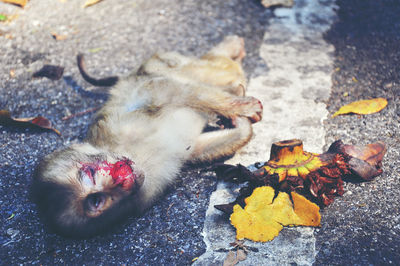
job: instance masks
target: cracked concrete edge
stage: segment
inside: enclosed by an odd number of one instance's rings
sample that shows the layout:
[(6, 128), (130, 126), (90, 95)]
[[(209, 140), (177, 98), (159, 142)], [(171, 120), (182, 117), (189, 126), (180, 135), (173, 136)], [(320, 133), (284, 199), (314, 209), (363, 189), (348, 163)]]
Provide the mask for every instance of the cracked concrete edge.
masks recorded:
[[(325, 134), (322, 121), (329, 115), (323, 102), (328, 99), (331, 87), (331, 74), (333, 70), (333, 47), (325, 42), (323, 38), (323, 33), (328, 30), (335, 18), (334, 1), (329, 0), (325, 1), (298, 0), (293, 8), (279, 8), (274, 11), (276, 17), (270, 21), (270, 25), (266, 28), (263, 43), (260, 49), (260, 55), (265, 61), (269, 69), (265, 75), (254, 78), (249, 81), (248, 94), (260, 99), (264, 105), (264, 117), (262, 121), (254, 125), (255, 134), (251, 142), (226, 163), (234, 164), (239, 163), (246, 165), (250, 165), (258, 161), (268, 161), (270, 147), (273, 142), (286, 139), (297, 138), (303, 140), (305, 150), (320, 153), (325, 144)], [(284, 228), (278, 237), (267, 243), (259, 243), (246, 241), (246, 245), (257, 248), (259, 252), (250, 252), (246, 260), (239, 263), (241, 265), (287, 265), (294, 263), (301, 265), (309, 265), (313, 263), (317, 252), (315, 244), (314, 228), (296, 227), (294, 228)], [(214, 205), (229, 202), (234, 199), (238, 192), (238, 187), (231, 184), (220, 182), (211, 196), (204, 224), (203, 235), (207, 248), (206, 252), (195, 261), (195, 265), (207, 265), (222, 264), (229, 249), (229, 244), (235, 240), (235, 232), (227, 217), (214, 208)]]

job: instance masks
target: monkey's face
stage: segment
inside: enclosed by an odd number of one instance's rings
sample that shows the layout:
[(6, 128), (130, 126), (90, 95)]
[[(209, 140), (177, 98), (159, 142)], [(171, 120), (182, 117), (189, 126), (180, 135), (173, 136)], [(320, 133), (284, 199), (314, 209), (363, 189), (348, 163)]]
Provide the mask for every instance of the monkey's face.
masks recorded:
[(44, 159), (36, 170), (31, 190), (33, 199), (45, 221), (52, 228), (59, 233), (68, 236), (85, 237), (100, 233), (118, 220), (128, 212), (133, 212), (130, 202), (134, 201), (137, 193), (144, 181), (144, 174), (132, 160), (115, 156), (98, 150), (89, 144), (79, 144), (62, 151), (55, 152)]
[(78, 179), (80, 183), (82, 197), (84, 198), (82, 208), (83, 206), (83, 212), (89, 217), (95, 217), (100, 215), (123, 196), (133, 193), (141, 186), (144, 180), (143, 175), (135, 166), (135, 164), (130, 160), (125, 158), (118, 160), (114, 163), (104, 160), (100, 161), (96, 160), (93, 162), (79, 162)]

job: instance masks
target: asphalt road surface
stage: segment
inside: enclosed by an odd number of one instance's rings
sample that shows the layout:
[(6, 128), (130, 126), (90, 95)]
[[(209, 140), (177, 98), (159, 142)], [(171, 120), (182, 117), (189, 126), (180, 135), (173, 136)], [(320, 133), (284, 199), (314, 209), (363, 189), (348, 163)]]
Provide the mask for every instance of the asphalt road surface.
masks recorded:
[[(226, 217), (219, 216), (220, 223), (226, 225), (228, 231), (210, 232), (210, 199), (215, 200), (224, 184), (218, 183), (209, 165), (185, 167), (176, 183), (156, 205), (139, 218), (133, 217), (104, 235), (85, 240), (66, 239), (48, 232), (43, 226), (27, 193), (34, 168), (42, 157), (50, 152), (81, 140), (85, 135), (93, 113), (88, 113), (63, 120), (66, 116), (101, 106), (105, 100), (104, 95), (82, 93), (81, 88), (92, 89), (81, 78), (75, 64), (75, 57), (78, 52), (85, 53), (88, 67), (95, 76), (122, 75), (127, 74), (153, 53), (162, 50), (176, 50), (185, 54), (200, 55), (228, 35), (237, 34), (245, 38), (247, 54), (244, 64), (250, 82), (248, 94), (262, 98), (265, 110), (263, 122), (255, 128), (255, 138), (232, 162), (250, 163), (268, 159), (268, 150), (272, 142), (296, 136), (303, 139), (306, 150), (320, 152), (337, 139), (353, 144), (366, 144), (380, 140), (386, 143), (388, 150), (383, 162), (384, 173), (371, 182), (346, 183), (344, 195), (322, 211), (321, 227), (316, 229), (304, 228), (284, 229), (276, 240), (261, 245), (246, 240), (246, 245), (256, 246), (239, 265), (252, 265), (256, 262), (266, 265), (280, 264), (321, 265), (383, 265), (400, 263), (400, 180), (400, 49), (400, 1), (342, 0), (297, 0), (294, 8), (265, 9), (258, 1), (222, 0), (186, 1), (172, 0), (104, 1), (87, 8), (82, 8), (84, 1), (50, 1), (38, 0), (29, 2), (24, 9), (0, 2), (0, 14), (17, 15), (9, 22), (0, 22), (0, 109), (7, 109), (16, 117), (46, 116), (63, 136), (30, 128), (0, 127), (0, 265), (29, 264), (63, 264), (187, 265), (192, 263), (221, 265), (234, 239), (234, 231)], [(353, 101), (384, 96), (389, 105), (379, 113), (363, 116), (349, 115), (330, 118), (340, 106)], [(30, 77), (45, 64), (65, 66), (64, 77), (57, 81)], [(223, 248), (215, 250), (212, 234), (230, 236), (217, 244)], [(63, 37), (57, 41), (51, 34)]]

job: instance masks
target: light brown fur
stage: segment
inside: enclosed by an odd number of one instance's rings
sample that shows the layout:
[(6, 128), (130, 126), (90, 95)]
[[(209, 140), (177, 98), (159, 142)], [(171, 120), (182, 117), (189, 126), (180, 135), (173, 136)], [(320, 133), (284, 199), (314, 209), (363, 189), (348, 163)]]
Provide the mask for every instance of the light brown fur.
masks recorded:
[[(174, 179), (185, 161), (208, 161), (225, 156), (231, 155), (249, 141), (252, 135), (251, 123), (261, 120), (262, 106), (257, 99), (245, 96), (246, 79), (240, 63), (245, 54), (243, 40), (236, 36), (230, 36), (199, 59), (185, 56), (173, 52), (154, 55), (133, 74), (120, 80), (110, 91), (110, 98), (98, 114), (88, 133), (85, 143), (72, 146), (66, 150), (49, 155), (39, 167), (33, 185), (34, 197), (42, 213), (48, 217), (53, 228), (64, 235), (74, 235), (73, 230), (80, 236), (95, 234), (105, 227), (104, 223), (115, 223), (114, 219), (106, 217), (128, 212), (142, 211), (150, 206), (154, 201)], [(128, 191), (112, 185), (113, 181), (109, 174), (95, 173), (95, 184), (82, 182), (81, 163), (106, 161), (113, 164), (122, 158), (127, 158), (134, 162), (133, 171), (142, 178), (134, 190)], [(68, 190), (67, 199), (63, 199), (60, 209), (52, 214), (52, 197), (46, 195), (47, 191), (40, 191), (54, 186), (61, 191)], [(235, 127), (209, 132), (203, 132), (206, 125), (215, 120), (218, 115), (230, 119)], [(87, 196), (104, 193), (104, 204), (89, 215), (83, 206)]]

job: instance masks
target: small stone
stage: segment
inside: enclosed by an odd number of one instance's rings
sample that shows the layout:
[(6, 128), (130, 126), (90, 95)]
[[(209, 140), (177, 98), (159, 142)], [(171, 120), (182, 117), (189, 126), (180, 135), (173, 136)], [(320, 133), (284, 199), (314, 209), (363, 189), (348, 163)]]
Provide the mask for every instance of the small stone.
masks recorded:
[(6, 230), (7, 235), (8, 235), (12, 238), (13, 238), (17, 235), (18, 235), (20, 231), (15, 229), (10, 228)]
[(279, 6), (292, 7), (294, 4), (294, 0), (262, 0), (261, 2), (264, 7), (268, 8), (274, 6)]

